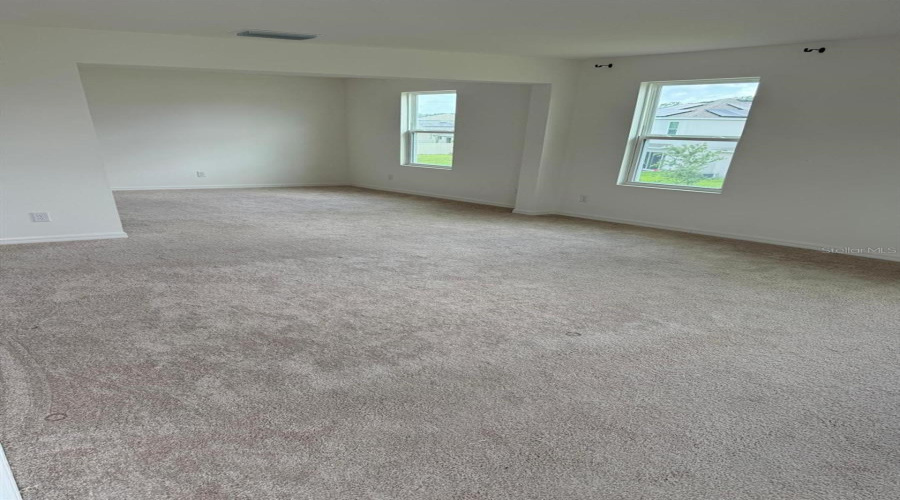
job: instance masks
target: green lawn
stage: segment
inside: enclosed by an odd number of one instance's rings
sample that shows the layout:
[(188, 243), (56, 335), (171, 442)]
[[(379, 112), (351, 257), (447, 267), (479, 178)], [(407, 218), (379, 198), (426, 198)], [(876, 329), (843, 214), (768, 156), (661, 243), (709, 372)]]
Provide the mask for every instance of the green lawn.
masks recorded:
[(419, 164), (442, 166), (452, 166), (452, 154), (418, 154), (415, 162)]
[[(682, 184), (678, 184), (670, 180), (668, 175), (664, 172), (658, 171), (642, 171), (638, 180), (640, 182), (676, 185), (684, 185)], [(691, 186), (720, 189), (723, 186), (724, 178), (714, 178), (712, 179), (704, 179), (699, 181)]]

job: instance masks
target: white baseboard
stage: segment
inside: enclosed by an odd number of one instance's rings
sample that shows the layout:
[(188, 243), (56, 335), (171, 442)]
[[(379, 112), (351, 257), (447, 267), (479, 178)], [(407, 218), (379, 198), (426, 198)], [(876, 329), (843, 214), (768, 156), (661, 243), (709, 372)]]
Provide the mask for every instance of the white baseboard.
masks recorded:
[[(816, 244), (796, 241), (762, 238), (741, 234), (700, 230), (678, 226), (657, 224), (634, 220), (603, 217), (567, 211), (558, 211), (557, 215), (621, 224), (659, 229), (738, 240), (819, 251), (825, 253), (822, 248), (830, 248), (829, 245)], [(838, 254), (892, 261), (900, 261), (900, 254), (856, 253), (848, 254), (833, 252)]]
[[(513, 209), (512, 213), (532, 216), (557, 215), (680, 232), (805, 249), (813, 250), (822, 252), (828, 245), (794, 241), (764, 238), (735, 233), (708, 231), (679, 226), (650, 223), (636, 220), (604, 217), (569, 211), (534, 211)], [(112, 190), (164, 190), (187, 189), (225, 189), (279, 187), (325, 187), (350, 186), (373, 190), (413, 195), (507, 208), (513, 208), (514, 205), (470, 198), (443, 195), (419, 191), (395, 189), (363, 184), (328, 184), (269, 184), (247, 185), (198, 186), (119, 187)], [(0, 245), (109, 239), (127, 237), (126, 232), (114, 232), (110, 233), (92, 233), (31, 237), (0, 238)], [(900, 263), (900, 254), (872, 253), (851, 253), (833, 252), (840, 254), (891, 261)]]
[(7, 500), (21, 500), (20, 492), (15, 481), (10, 467), (2, 447), (0, 444), (0, 499)]
[(218, 185), (188, 185), (166, 186), (134, 186), (112, 187), (111, 191), (141, 191), (164, 190), (183, 190), (206, 189), (234, 189), (257, 188), (279, 188), (302, 187), (326, 187), (347, 186), (347, 183), (307, 183), (295, 184), (240, 184)]
[(414, 195), (469, 203), (507, 208), (513, 208), (514, 205), (510, 204), (476, 199), (438, 194), (419, 191), (395, 189), (378, 186), (361, 184), (351, 184), (352, 186), (372, 190)]
[(513, 209), (513, 213), (517, 214), (534, 216), (549, 215), (557, 215), (557, 212), (547, 211), (536, 211), (517, 209)]
[[(0, 238), (0, 245), (36, 243), (73, 241), (92, 240), (127, 238), (126, 232), (111, 232), (109, 233), (93, 233), (71, 234), (46, 236), (26, 237)], [(0, 495), (0, 499), (4, 498)]]

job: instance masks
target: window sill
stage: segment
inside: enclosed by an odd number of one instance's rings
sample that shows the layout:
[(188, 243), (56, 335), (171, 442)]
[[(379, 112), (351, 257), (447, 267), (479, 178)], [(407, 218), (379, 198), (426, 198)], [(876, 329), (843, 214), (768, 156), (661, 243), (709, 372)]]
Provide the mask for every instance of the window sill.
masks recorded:
[(401, 166), (406, 167), (421, 168), (439, 170), (443, 170), (447, 171), (452, 170), (452, 166), (448, 166), (432, 165), (420, 164), (408, 163), (406, 164), (401, 164)]
[(618, 184), (619, 186), (644, 188), (677, 191), (681, 191), (712, 194), (722, 194), (722, 189), (718, 188), (708, 188), (685, 186), (670, 185), (646, 183), (634, 182), (623, 182)]

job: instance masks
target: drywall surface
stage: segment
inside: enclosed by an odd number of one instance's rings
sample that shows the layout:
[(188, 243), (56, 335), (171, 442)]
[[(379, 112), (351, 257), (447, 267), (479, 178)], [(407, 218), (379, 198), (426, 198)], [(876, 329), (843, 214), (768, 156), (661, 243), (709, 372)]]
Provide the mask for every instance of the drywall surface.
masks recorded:
[[(547, 112), (529, 114), (528, 129), (541, 130), (541, 144), (524, 157), (519, 183), (529, 189), (520, 189), (518, 205), (535, 207), (553, 202), (549, 184), (541, 181), (563, 165), (563, 131), (569, 119), (571, 97), (577, 72), (576, 62), (559, 59), (330, 45), (317, 42), (299, 43), (270, 40), (186, 36), (12, 26), (0, 26), (0, 132), (0, 204), (0, 243), (105, 237), (123, 234), (108, 181), (102, 165), (101, 153), (78, 72), (78, 65), (100, 65), (215, 70), (311, 76), (401, 78), (541, 84), (550, 86), (549, 97), (541, 102)], [(28, 212), (49, 210), (54, 221), (50, 223), (33, 223), (28, 220)]]
[[(526, 120), (530, 101), (530, 86), (526, 85), (397, 79), (357, 79), (348, 81), (348, 111), (352, 184), (360, 186), (436, 196), (513, 207), (515, 203), (525, 137)], [(457, 93), (457, 111), (453, 169), (449, 170), (404, 166), (400, 164), (401, 92), (454, 89)]]
[[(826, 53), (803, 53), (803, 44), (695, 53), (583, 61), (571, 129), (560, 210), (568, 214), (817, 248), (884, 249), (885, 255), (871, 252), (869, 256), (897, 258), (900, 240), (900, 38), (825, 43)], [(640, 82), (724, 77), (761, 77), (760, 87), (742, 140), (737, 149), (722, 194), (673, 191), (616, 185)], [(614, 68), (595, 69), (593, 64), (614, 62)]]
[[(8, 36), (8, 31), (0, 29), (0, 242), (7, 243), (124, 237), (113, 197), (107, 183), (77, 68), (64, 54), (47, 52), (27, 39)], [(50, 214), (51, 222), (32, 223), (29, 213), (44, 212)]]
[(114, 189), (347, 184), (348, 179), (347, 162), (346, 91), (344, 79), (249, 74), (225, 72), (87, 66), (81, 66), (81, 75), (110, 185)]

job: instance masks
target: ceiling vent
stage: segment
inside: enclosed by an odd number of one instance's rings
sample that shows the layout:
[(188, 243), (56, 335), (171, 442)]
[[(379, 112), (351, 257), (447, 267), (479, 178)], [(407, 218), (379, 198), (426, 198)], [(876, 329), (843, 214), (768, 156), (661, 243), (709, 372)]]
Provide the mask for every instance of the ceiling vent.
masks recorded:
[(319, 35), (269, 31), (263, 30), (247, 30), (237, 33), (237, 36), (246, 37), (251, 37), (273, 39), (292, 40), (296, 41), (301, 40), (308, 40), (317, 38)]

